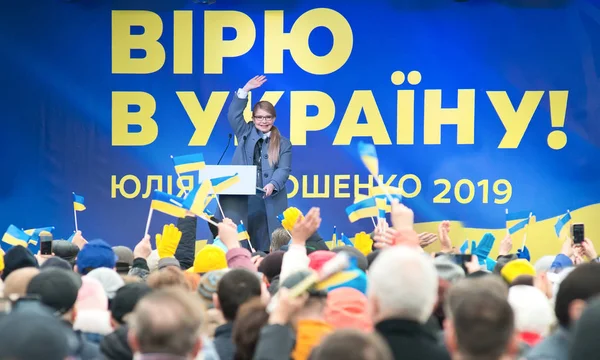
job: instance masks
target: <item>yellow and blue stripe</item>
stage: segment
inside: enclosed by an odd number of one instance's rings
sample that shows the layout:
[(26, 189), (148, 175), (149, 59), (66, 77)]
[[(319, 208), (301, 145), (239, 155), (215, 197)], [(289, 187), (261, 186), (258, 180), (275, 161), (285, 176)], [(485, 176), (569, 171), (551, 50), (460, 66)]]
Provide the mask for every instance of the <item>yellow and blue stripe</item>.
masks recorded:
[(178, 174), (182, 174), (201, 170), (205, 168), (206, 164), (202, 153), (196, 153), (198, 154), (193, 154), (178, 156), (172, 158), (174, 164), (175, 170)]
[(36, 255), (39, 250), (39, 240), (41, 233), (46, 232), (52, 234), (52, 233), (55, 229), (55, 227), (45, 227), (41, 228), (36, 228), (25, 230), (24, 231), (29, 237), (28, 244), (28, 248)]
[(358, 146), (359, 155), (364, 164), (369, 171), (373, 176), (378, 176), (379, 169), (378, 164), (378, 160), (376, 150), (374, 145), (365, 143), (361, 141)]
[(201, 183), (196, 185), (187, 196), (183, 202), (183, 207), (188, 210), (197, 215), (197, 216), (201, 216), (206, 208), (207, 204), (207, 197), (209, 197), (209, 192), (212, 188), (210, 180), (206, 180)]
[(354, 247), (354, 245), (348, 237), (343, 233), (341, 235), (341, 242), (346, 246)]
[(378, 216), (379, 212), (376, 202), (375, 198), (370, 197), (351, 205), (346, 208), (346, 212), (351, 223), (353, 223), (360, 219)]
[(241, 241), (245, 240), (249, 240), (249, 235), (244, 225), (243, 224), (239, 224), (237, 227), (238, 236), (238, 240)]
[(154, 190), (153, 197), (150, 208), (152, 209), (178, 218), (185, 217), (187, 210), (183, 207), (184, 199), (167, 193), (156, 190)]
[(5, 252), (14, 246), (22, 246), (27, 248), (30, 236), (22, 230), (15, 226), (11, 224), (8, 228), (4, 234), (2, 238), (1, 247)]
[(212, 190), (214, 194), (218, 194), (221, 193), (233, 185), (239, 182), (240, 180), (238, 173), (233, 174), (235, 175), (216, 178), (214, 178), (210, 180), (212, 184), (213, 190)]
[(86, 210), (86, 207), (84, 203), (85, 202), (84, 197), (73, 193), (73, 199), (74, 207), (75, 211), (82, 211)]

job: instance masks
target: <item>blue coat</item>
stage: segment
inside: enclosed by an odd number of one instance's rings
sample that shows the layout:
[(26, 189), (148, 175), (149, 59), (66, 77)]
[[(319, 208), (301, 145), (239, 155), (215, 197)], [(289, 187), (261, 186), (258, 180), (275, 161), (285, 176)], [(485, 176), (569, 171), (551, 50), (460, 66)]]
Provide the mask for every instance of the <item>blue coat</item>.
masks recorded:
[[(281, 135), (280, 140), (279, 162), (272, 167), (269, 163), (267, 153), (268, 153), (269, 141), (263, 142), (262, 154), (265, 154), (261, 159), (263, 182), (263, 187), (270, 183), (274, 185), (275, 190), (271, 196), (263, 200), (265, 205), (267, 219), (268, 229), (262, 229), (268, 231), (269, 239), (275, 229), (282, 226), (276, 216), (280, 214), (288, 207), (287, 192), (286, 184), (291, 171), (292, 153), (292, 146), (290, 140)], [(253, 158), (255, 145), (262, 136), (261, 132), (255, 128), (253, 122), (246, 122), (243, 117), (243, 112), (247, 105), (248, 99), (240, 99), (235, 92), (228, 113), (228, 120), (238, 140), (238, 145), (233, 156), (232, 165), (253, 165)]]

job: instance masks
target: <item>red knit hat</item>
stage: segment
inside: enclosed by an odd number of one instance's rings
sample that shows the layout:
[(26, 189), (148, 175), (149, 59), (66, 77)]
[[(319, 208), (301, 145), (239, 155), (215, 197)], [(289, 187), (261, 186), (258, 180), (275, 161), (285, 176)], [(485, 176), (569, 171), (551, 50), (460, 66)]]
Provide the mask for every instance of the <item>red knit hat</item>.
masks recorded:
[(310, 261), (309, 266), (312, 270), (318, 271), (322, 268), (324, 264), (336, 256), (336, 253), (326, 250), (319, 250), (315, 251), (308, 255)]
[(369, 332), (373, 330), (373, 324), (367, 309), (368, 305), (367, 297), (363, 293), (353, 288), (343, 287), (332, 290), (328, 293), (327, 304), (324, 315), (326, 321), (337, 329), (351, 328)]

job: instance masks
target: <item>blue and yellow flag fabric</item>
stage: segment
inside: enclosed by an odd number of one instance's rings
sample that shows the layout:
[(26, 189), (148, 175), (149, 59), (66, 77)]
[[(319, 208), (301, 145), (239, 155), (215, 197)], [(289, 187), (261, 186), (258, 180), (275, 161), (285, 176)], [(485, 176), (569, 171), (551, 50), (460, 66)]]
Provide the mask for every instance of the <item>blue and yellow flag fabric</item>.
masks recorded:
[(354, 247), (354, 245), (348, 237), (343, 233), (341, 235), (341, 242), (346, 246)]
[(383, 186), (378, 186), (370, 187), (369, 190), (369, 196), (386, 195), (386, 192), (391, 195), (400, 195), (399, 198), (401, 201), (402, 197), (402, 191), (400, 188), (392, 186), (386, 185), (381, 185)]
[(370, 173), (375, 177), (377, 177), (379, 172), (378, 161), (376, 150), (374, 145), (365, 143), (361, 141), (358, 145), (358, 149), (359, 155), (364, 164)]
[(506, 226), (510, 235), (512, 235), (524, 228), (529, 224), (533, 217), (533, 213), (530, 211), (522, 211), (509, 213), (506, 209)]
[(351, 205), (346, 208), (346, 212), (350, 221), (350, 222), (354, 223), (358, 220), (371, 217), (377, 217), (379, 214), (379, 212), (375, 198), (370, 197), (365, 199)]
[(41, 233), (44, 232), (54, 233), (55, 227), (43, 227), (41, 228), (36, 228), (24, 230), (25, 233), (30, 237), (28, 241), (29, 244), (37, 245)]
[(27, 248), (30, 236), (22, 230), (15, 226), (11, 224), (8, 228), (4, 234), (2, 238), (1, 247), (5, 252), (14, 246), (22, 246)]
[(562, 230), (571, 220), (571, 214), (568, 210), (567, 213), (557, 219), (557, 221), (555, 225), (555, 230), (556, 236), (560, 238), (560, 235)]
[(210, 181), (212, 185), (212, 192), (215, 194), (219, 194), (221, 193), (228, 188), (237, 183), (240, 181), (239, 175), (236, 172), (236, 174), (229, 176), (222, 177), (216, 178), (211, 179)]
[(211, 180), (205, 180), (201, 183), (196, 185), (192, 190), (187, 196), (183, 202), (183, 207), (189, 210), (193, 213), (199, 216), (203, 214), (205, 209), (207, 205), (206, 200), (212, 187), (211, 186)]
[(76, 211), (82, 211), (86, 210), (86, 207), (84, 201), (84, 197), (73, 193), (73, 197), (74, 209)]
[(241, 241), (245, 240), (249, 240), (249, 235), (244, 225), (245, 224), (239, 224), (237, 227), (238, 236), (238, 240)]
[(151, 209), (179, 218), (185, 217), (187, 210), (183, 207), (184, 199), (167, 193), (156, 190), (154, 190), (153, 197), (151, 204)]
[(202, 153), (198, 153), (196, 154), (192, 154), (173, 157), (173, 161), (176, 173), (181, 174), (192, 172), (199, 171), (205, 168), (206, 164)]

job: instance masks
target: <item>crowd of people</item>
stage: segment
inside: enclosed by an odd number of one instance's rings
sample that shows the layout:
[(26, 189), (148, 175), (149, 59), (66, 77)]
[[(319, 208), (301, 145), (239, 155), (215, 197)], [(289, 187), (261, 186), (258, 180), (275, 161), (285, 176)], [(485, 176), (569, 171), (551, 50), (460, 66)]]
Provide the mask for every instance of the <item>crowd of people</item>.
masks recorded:
[[(71, 241), (53, 240), (52, 255), (32, 254), (25, 246), (10, 247), (0, 262), (1, 274), (0, 360), (130, 359), (153, 360), (197, 359), (216, 360), (328, 360), (332, 359), (397, 360), (509, 360), (590, 360), (600, 354), (600, 343), (594, 340), (600, 321), (600, 262), (591, 240), (576, 244), (566, 238), (560, 254), (549, 254), (534, 263), (514, 252), (510, 235), (502, 240), (493, 270), (474, 254), (463, 264), (456, 262), (457, 250), (451, 240), (448, 222), (441, 223), (438, 234), (418, 234), (413, 230), (414, 213), (396, 200), (392, 205), (389, 224), (380, 224), (372, 234), (373, 246), (367, 252), (348, 245), (329, 249), (318, 232), (321, 221), (320, 209), (313, 208), (298, 219), (289, 230), (279, 229), (273, 233), (270, 251), (252, 253), (240, 244), (236, 225), (226, 218), (214, 229), (221, 245), (206, 245), (195, 254), (197, 217), (191, 214), (165, 227), (153, 242), (148, 234), (132, 249), (121, 246), (111, 247), (105, 240), (87, 240), (78, 231)], [(350, 266), (327, 279), (314, 280), (341, 252), (350, 257)], [(439, 240), (442, 251), (428, 254), (427, 245)]]

